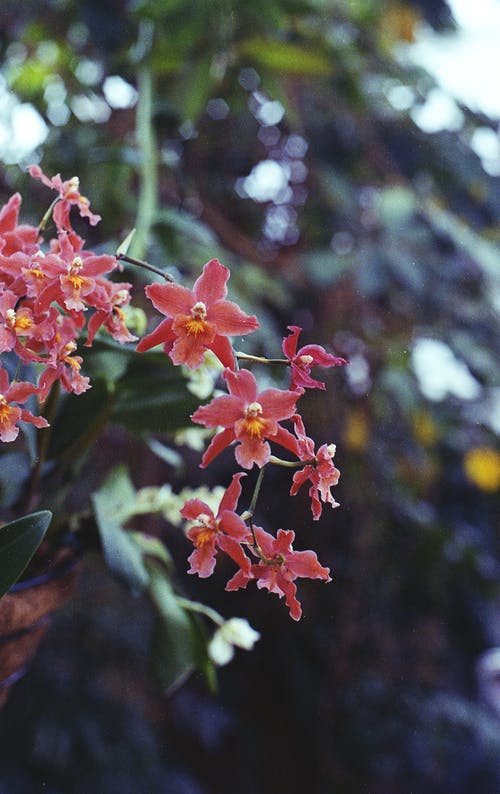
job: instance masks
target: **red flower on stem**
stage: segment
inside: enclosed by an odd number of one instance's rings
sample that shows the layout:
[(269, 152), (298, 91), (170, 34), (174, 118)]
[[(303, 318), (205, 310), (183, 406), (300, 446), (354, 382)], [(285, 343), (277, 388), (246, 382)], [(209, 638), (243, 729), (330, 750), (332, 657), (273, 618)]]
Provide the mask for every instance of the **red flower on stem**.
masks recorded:
[(146, 287), (145, 292), (157, 310), (167, 317), (155, 330), (140, 341), (137, 350), (144, 351), (163, 342), (165, 352), (169, 354), (174, 364), (185, 364), (192, 369), (202, 365), (205, 351), (212, 350), (223, 365), (231, 369), (235, 368), (234, 356), (228, 336), (246, 334), (257, 329), (259, 324), (256, 318), (245, 314), (235, 303), (225, 300), (227, 293), (226, 284), (230, 275), (230, 271), (215, 258), (204, 265), (202, 273), (195, 283), (192, 290), (174, 283), (153, 284)]
[(18, 423), (21, 421), (28, 422), (40, 428), (49, 426), (45, 418), (38, 416), (34, 416), (31, 412), (11, 403), (25, 403), (31, 395), (37, 393), (37, 389), (33, 384), (26, 382), (17, 382), (9, 385), (9, 378), (6, 370), (0, 369), (0, 440), (4, 442), (9, 442), (14, 441), (17, 437), (19, 432)]
[(256, 552), (261, 558), (257, 564), (253, 564), (249, 573), (239, 570), (226, 586), (226, 590), (230, 591), (245, 587), (250, 580), (255, 580), (259, 589), (265, 588), (271, 592), (277, 593), (280, 598), (284, 596), (292, 618), (298, 621), (302, 614), (301, 604), (296, 597), (297, 588), (294, 582), (296, 578), (318, 578), (330, 582), (329, 569), (320, 565), (316, 553), (310, 550), (304, 551), (295, 551), (292, 546), (295, 536), (293, 531), (278, 530), (276, 539), (260, 527), (255, 526), (254, 531), (255, 539), (258, 547)]
[(330, 367), (348, 364), (347, 360), (328, 353), (322, 346), (315, 344), (305, 345), (297, 351), (298, 338), (302, 328), (295, 326), (287, 326), (292, 333), (283, 340), (282, 347), (285, 357), (289, 360), (291, 368), (291, 388), (317, 388), (325, 391), (325, 384), (310, 377), (310, 371), (313, 366)]
[(237, 463), (247, 469), (251, 469), (254, 463), (261, 467), (268, 462), (271, 452), (267, 438), (296, 453), (296, 439), (277, 422), (289, 418), (295, 413), (295, 404), (300, 394), (296, 391), (287, 391), (271, 388), (258, 393), (256, 379), (247, 369), (234, 372), (230, 369), (224, 369), (223, 377), (227, 384), (230, 394), (214, 398), (209, 404), (199, 407), (192, 416), (193, 421), (208, 427), (221, 426), (225, 428), (214, 436), (202, 459), (201, 467), (205, 467), (228, 446), (234, 441), (238, 442), (235, 452)]
[(303, 484), (309, 480), (311, 484), (309, 491), (311, 499), (311, 507), (314, 520), (318, 520), (322, 512), (321, 500), (325, 503), (329, 503), (334, 508), (339, 506), (332, 496), (330, 489), (338, 483), (340, 472), (333, 464), (333, 459), (336, 449), (334, 444), (323, 444), (315, 453), (315, 445), (313, 440), (306, 436), (303, 421), (298, 413), (293, 419), (298, 440), (298, 457), (307, 463), (304, 468), (295, 472), (290, 492), (292, 496), (296, 494)]
[(241, 491), (240, 479), (246, 475), (240, 473), (233, 475), (232, 481), (221, 500), (216, 517), (208, 505), (200, 499), (192, 499), (187, 501), (180, 512), (184, 518), (196, 522), (194, 526), (187, 533), (188, 538), (193, 542), (195, 549), (187, 560), (191, 566), (188, 572), (192, 574), (196, 573), (202, 578), (209, 577), (213, 572), (216, 562), (215, 556), (218, 548), (227, 553), (247, 575), (250, 571), (250, 561), (242, 549), (241, 542), (249, 539), (249, 529), (240, 516), (235, 512)]
[(69, 219), (69, 213), (72, 205), (77, 206), (79, 213), (82, 217), (87, 217), (91, 225), (95, 225), (101, 220), (101, 216), (94, 214), (90, 211), (90, 201), (79, 193), (79, 178), (76, 176), (66, 181), (62, 181), (60, 173), (51, 178), (47, 177), (38, 165), (32, 165), (27, 169), (31, 176), (39, 179), (47, 186), (58, 192), (60, 198), (53, 210), (53, 218), (59, 230), (64, 229), (72, 233), (72, 229)]

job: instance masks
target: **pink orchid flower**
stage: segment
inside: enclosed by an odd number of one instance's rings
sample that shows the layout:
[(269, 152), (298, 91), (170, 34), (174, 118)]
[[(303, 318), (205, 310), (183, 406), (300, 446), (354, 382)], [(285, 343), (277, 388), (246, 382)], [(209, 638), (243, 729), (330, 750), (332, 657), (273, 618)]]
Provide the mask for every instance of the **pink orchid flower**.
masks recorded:
[(295, 326), (287, 326), (292, 333), (283, 340), (282, 347), (285, 357), (290, 361), (291, 369), (291, 388), (317, 388), (325, 391), (325, 384), (310, 377), (310, 371), (313, 366), (330, 367), (348, 364), (347, 360), (335, 356), (329, 353), (321, 345), (313, 344), (304, 346), (297, 351), (298, 338), (302, 328)]
[(80, 371), (83, 359), (79, 356), (73, 355), (77, 348), (75, 338), (78, 334), (77, 320), (68, 316), (64, 317), (59, 316), (56, 325), (56, 333), (47, 345), (49, 349), (49, 357), (45, 362), (47, 367), (42, 373), (39, 380), (38, 391), (41, 401), (45, 401), (53, 383), (58, 379), (65, 391), (74, 393), (78, 395), (91, 388), (89, 378), (81, 375)]
[(208, 427), (222, 426), (223, 430), (214, 436), (202, 459), (201, 467), (205, 467), (233, 441), (237, 442), (235, 453), (236, 460), (243, 468), (250, 469), (255, 462), (260, 468), (267, 463), (271, 453), (270, 446), (266, 439), (270, 439), (288, 449), (296, 452), (296, 439), (277, 423), (290, 417), (295, 413), (295, 404), (300, 394), (296, 391), (283, 391), (272, 387), (258, 394), (256, 379), (249, 370), (232, 371), (226, 368), (222, 374), (231, 394), (214, 398), (209, 404), (199, 407), (191, 417), (193, 421)]
[(18, 217), (22, 199), (19, 193), (15, 193), (9, 200), (0, 210), (0, 250), (6, 256), (19, 251), (31, 252), (34, 247), (39, 235), (37, 228), (29, 225), (18, 225)]
[(59, 230), (64, 229), (69, 232), (72, 231), (69, 219), (69, 213), (72, 205), (75, 205), (78, 209), (80, 216), (88, 218), (90, 224), (95, 225), (101, 220), (101, 216), (94, 214), (90, 211), (90, 201), (79, 193), (79, 178), (76, 176), (66, 181), (62, 181), (60, 173), (51, 178), (47, 177), (38, 165), (31, 165), (27, 169), (31, 176), (40, 180), (47, 186), (57, 191), (61, 200), (55, 206), (53, 212), (53, 218)]
[(235, 303), (225, 300), (227, 293), (226, 285), (231, 272), (216, 259), (211, 259), (204, 267), (192, 290), (173, 283), (153, 284), (146, 287), (145, 292), (157, 310), (168, 317), (163, 320), (153, 332), (142, 339), (137, 347), (137, 351), (145, 351), (163, 342), (165, 352), (169, 354), (174, 364), (185, 364), (192, 369), (202, 365), (206, 349), (214, 352), (224, 366), (235, 369), (234, 356), (228, 336), (246, 334), (257, 329), (259, 324), (255, 316), (246, 315)]
[(301, 604), (296, 597), (297, 588), (293, 580), (299, 578), (317, 578), (330, 582), (329, 569), (320, 565), (316, 553), (310, 550), (304, 551), (294, 551), (292, 546), (295, 536), (293, 531), (278, 530), (276, 539), (260, 527), (254, 526), (254, 533), (260, 552), (265, 559), (251, 566), (250, 574), (242, 570), (238, 571), (228, 583), (225, 590), (230, 591), (245, 587), (250, 580), (255, 580), (259, 589), (265, 588), (271, 592), (277, 593), (280, 598), (284, 596), (291, 617), (298, 622), (302, 614)]
[(298, 440), (298, 457), (306, 463), (305, 467), (294, 473), (290, 494), (294, 496), (308, 479), (311, 483), (309, 494), (311, 501), (311, 508), (314, 520), (318, 520), (322, 512), (321, 500), (325, 503), (330, 503), (333, 509), (339, 506), (332, 496), (330, 489), (338, 483), (341, 472), (332, 464), (336, 449), (334, 444), (323, 444), (315, 453), (315, 445), (313, 440), (306, 436), (303, 421), (298, 413), (293, 419)]
[(180, 512), (184, 518), (195, 522), (195, 525), (188, 530), (187, 537), (194, 543), (195, 549), (187, 560), (191, 566), (188, 572), (192, 574), (196, 573), (202, 578), (210, 577), (215, 567), (217, 549), (222, 550), (236, 562), (240, 569), (246, 573), (250, 573), (250, 561), (242, 549), (241, 542), (249, 539), (249, 529), (240, 516), (235, 512), (241, 491), (240, 479), (246, 475), (239, 473), (232, 476), (232, 481), (222, 498), (216, 517), (208, 505), (200, 499), (192, 499), (187, 501)]
[(20, 421), (28, 422), (39, 428), (47, 427), (48, 423), (45, 418), (38, 416), (34, 416), (31, 412), (11, 403), (25, 403), (28, 398), (37, 391), (36, 387), (32, 384), (27, 382), (22, 382), (12, 383), (9, 387), (9, 378), (7, 373), (4, 369), (0, 369), (0, 440), (4, 442), (10, 442), (16, 439), (19, 433), (19, 427), (17, 426)]

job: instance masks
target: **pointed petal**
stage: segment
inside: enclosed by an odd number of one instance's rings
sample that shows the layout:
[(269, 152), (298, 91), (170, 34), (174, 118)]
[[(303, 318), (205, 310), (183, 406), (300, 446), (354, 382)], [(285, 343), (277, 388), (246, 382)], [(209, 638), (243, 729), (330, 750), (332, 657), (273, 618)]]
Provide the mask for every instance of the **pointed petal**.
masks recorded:
[(242, 409), (241, 402), (238, 398), (231, 395), (223, 395), (213, 399), (209, 404), (199, 407), (190, 418), (195, 422), (203, 425), (206, 427), (215, 427), (219, 426), (226, 427), (231, 427), (234, 436), (234, 430), (232, 426), (242, 415)]
[(315, 552), (309, 550), (307, 551), (294, 551), (286, 557), (286, 566), (296, 577), (307, 578), (319, 578), (327, 581), (331, 581), (329, 568), (321, 566)]
[(29, 422), (38, 428), (45, 428), (49, 426), (48, 421), (44, 417), (40, 416), (36, 416), (31, 413), (25, 409), (21, 409), (21, 420), (25, 422)]
[(86, 257), (83, 261), (82, 273), (86, 276), (94, 277), (111, 271), (118, 267), (118, 262), (113, 256), (107, 255), (101, 255), (99, 256), (92, 256)]
[(204, 514), (214, 518), (213, 512), (207, 504), (201, 500), (196, 498), (187, 500), (180, 512), (182, 517), (188, 520), (196, 520), (200, 514)]
[(296, 411), (296, 402), (300, 394), (296, 392), (271, 388), (264, 391), (257, 397), (257, 401), (262, 405), (264, 416), (278, 420), (290, 418)]
[(15, 193), (1, 209), (0, 212), (0, 232), (13, 231), (17, 224), (20, 205), (21, 205), (21, 196), (19, 193)]
[(345, 365), (349, 363), (346, 359), (334, 356), (334, 355), (327, 352), (322, 346), (315, 344), (311, 344), (303, 347), (298, 351), (297, 356), (298, 357), (305, 355), (313, 358), (312, 366), (317, 366), (328, 367)]
[(222, 498), (219, 506), (218, 517), (225, 511), (235, 511), (241, 494), (242, 487), (240, 481), (240, 480), (247, 475), (243, 473), (238, 473), (233, 475), (232, 480), (225, 492)]
[(234, 432), (233, 428), (228, 428), (218, 433), (212, 440), (204, 454), (201, 462), (200, 467), (204, 468), (228, 446), (234, 441)]
[(149, 334), (143, 337), (139, 342), (136, 349), (139, 352), (144, 352), (154, 347), (159, 344), (165, 344), (167, 348), (166, 353), (171, 349), (175, 336), (172, 332), (172, 326), (173, 320), (170, 318), (166, 318)]
[(230, 556), (240, 569), (246, 573), (250, 572), (251, 566), (251, 561), (245, 554), (239, 542), (230, 537), (223, 535), (219, 535), (217, 539), (217, 543), (220, 549)]
[(299, 334), (302, 330), (302, 328), (295, 326), (288, 326), (288, 330), (292, 332), (289, 336), (284, 338), (282, 344), (282, 349), (284, 354), (288, 359), (292, 359), (295, 355), (297, 347)]
[(211, 321), (217, 323), (218, 333), (226, 335), (242, 335), (252, 332), (260, 327), (256, 317), (248, 315), (240, 309), (236, 303), (229, 301), (219, 301), (210, 307), (207, 314), (207, 318)]
[(212, 259), (204, 265), (202, 273), (196, 281), (193, 288), (193, 292), (197, 301), (203, 301), (208, 307), (217, 301), (224, 299), (227, 294), (226, 284), (230, 274), (229, 269), (224, 266), (216, 259)]
[(24, 403), (28, 398), (31, 395), (38, 391), (34, 384), (27, 382), (17, 382), (12, 384), (5, 395), (8, 401)]
[(290, 616), (296, 621), (300, 620), (302, 613), (301, 605), (296, 596), (297, 589), (294, 583), (286, 580), (283, 578), (282, 588), (285, 595), (285, 600), (289, 610)]
[(253, 577), (252, 571), (248, 572), (240, 570), (227, 582), (225, 589), (227, 591), (234, 591), (241, 588), (246, 588), (247, 584)]
[(257, 401), (257, 384), (254, 376), (249, 370), (243, 369), (233, 372), (227, 368), (222, 375), (227, 384), (230, 393), (247, 404)]
[(155, 283), (147, 286), (145, 290), (146, 295), (151, 301), (156, 309), (167, 316), (174, 316), (178, 314), (189, 314), (190, 310), (196, 302), (195, 298), (192, 291), (180, 285), (170, 283), (166, 284)]
[(229, 339), (225, 336), (216, 335), (213, 341), (207, 346), (217, 357), (223, 366), (235, 371), (236, 366), (233, 348)]
[(276, 433), (271, 440), (276, 443), (300, 457), (297, 438), (291, 433), (287, 430), (279, 425)]

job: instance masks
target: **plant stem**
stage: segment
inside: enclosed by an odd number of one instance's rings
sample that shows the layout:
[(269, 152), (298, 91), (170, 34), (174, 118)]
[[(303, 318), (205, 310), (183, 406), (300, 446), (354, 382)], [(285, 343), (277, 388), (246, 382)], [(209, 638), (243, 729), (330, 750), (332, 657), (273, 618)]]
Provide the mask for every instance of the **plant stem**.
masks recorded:
[(195, 602), (180, 596), (176, 596), (176, 601), (183, 609), (202, 614), (209, 618), (218, 626), (223, 625), (224, 621), (223, 617), (213, 609), (199, 602)]
[(54, 208), (60, 199), (60, 196), (57, 196), (52, 202), (48, 208), (38, 226), (38, 234), (40, 235), (44, 230), (46, 225), (52, 214)]
[(237, 359), (256, 362), (256, 363), (271, 364), (282, 364), (287, 365), (290, 363), (288, 359), (280, 358), (269, 359), (269, 358), (252, 355), (237, 351), (235, 351), (235, 355)]
[(148, 59), (153, 44), (154, 29), (152, 25), (143, 24), (140, 28), (139, 35), (139, 44), (144, 53), (143, 62), (138, 71), (138, 88), (139, 96), (136, 115), (136, 139), (140, 157), (138, 210), (135, 225), (137, 232), (131, 244), (132, 253), (139, 258), (143, 257), (146, 251), (151, 229), (157, 212), (158, 198), (158, 164), (156, 138), (153, 123), (153, 104), (154, 88), (153, 74)]
[(166, 280), (170, 282), (174, 281), (173, 277), (169, 274), (154, 266), (148, 263), (134, 257), (131, 257), (125, 254), (118, 254), (115, 259), (119, 260), (124, 261), (128, 263), (139, 267), (144, 268), (162, 277)]
[(273, 464), (283, 466), (281, 467), (296, 468), (303, 467), (308, 464), (313, 465), (316, 461), (313, 459), (309, 460), (287, 461), (279, 458), (273, 455), (271, 455), (268, 462)]

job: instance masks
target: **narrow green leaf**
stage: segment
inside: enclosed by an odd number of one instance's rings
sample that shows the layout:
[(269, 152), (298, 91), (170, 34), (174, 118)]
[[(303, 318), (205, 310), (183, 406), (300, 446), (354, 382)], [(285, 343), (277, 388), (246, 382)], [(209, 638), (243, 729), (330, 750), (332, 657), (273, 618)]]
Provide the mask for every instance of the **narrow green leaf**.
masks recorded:
[(197, 655), (190, 618), (178, 603), (173, 588), (163, 572), (156, 566), (149, 566), (150, 576), (149, 593), (158, 611), (158, 619), (153, 638), (152, 653), (152, 662), (153, 672), (160, 686), (165, 690), (171, 690), (183, 682), (190, 672), (195, 668)]
[(52, 513), (46, 509), (27, 515), (0, 528), (0, 597), (5, 594), (21, 575), (37, 550), (48, 528), (52, 518)]
[(328, 76), (332, 74), (333, 69), (331, 57), (294, 43), (256, 37), (243, 41), (239, 46), (239, 52), (259, 65), (284, 73), (302, 76)]
[(125, 467), (121, 466), (112, 471), (99, 491), (92, 494), (92, 501), (106, 561), (113, 573), (131, 588), (132, 592), (139, 593), (145, 588), (149, 581), (149, 575), (143, 559), (143, 552), (132, 535), (121, 526), (121, 522), (125, 520), (133, 511), (133, 506), (135, 499), (135, 492), (129, 478)]
[(129, 247), (137, 229), (133, 228), (125, 238), (119, 245), (116, 251), (116, 256), (125, 255), (127, 254)]

